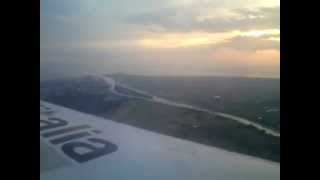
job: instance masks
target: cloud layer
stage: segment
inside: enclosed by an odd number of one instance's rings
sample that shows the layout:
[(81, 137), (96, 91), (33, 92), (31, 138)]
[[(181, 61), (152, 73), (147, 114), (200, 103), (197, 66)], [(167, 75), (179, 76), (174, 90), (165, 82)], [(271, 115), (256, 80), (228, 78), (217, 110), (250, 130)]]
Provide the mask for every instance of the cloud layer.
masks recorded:
[[(42, 0), (41, 5), (41, 67), (41, 71), (49, 69), (53, 72), (46, 76), (53, 76), (56, 68), (58, 74), (72, 74), (77, 75), (82, 73), (103, 72), (109, 73), (117, 72), (141, 74), (206, 75), (214, 75), (218, 74), (235, 75), (279, 77), (280, 55), (279, 49), (280, 41), (280, 1), (270, 0), (219, 0), (215, 1), (201, 0), (162, 0), (93, 0), (89, 1), (83, 0)], [(186, 73), (185, 69), (191, 69)]]

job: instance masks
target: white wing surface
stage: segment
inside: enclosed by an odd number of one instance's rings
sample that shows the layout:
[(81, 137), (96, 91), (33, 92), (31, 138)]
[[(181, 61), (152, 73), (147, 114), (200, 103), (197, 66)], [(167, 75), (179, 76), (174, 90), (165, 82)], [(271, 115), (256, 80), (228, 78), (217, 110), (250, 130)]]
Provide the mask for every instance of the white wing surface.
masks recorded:
[(40, 101), (40, 161), (41, 165), (40, 172), (41, 180), (152, 180), (242, 180), (275, 180), (280, 179), (280, 164), (241, 154), (235, 153), (212, 147), (159, 134), (91, 115), (90, 115), (42, 101)]

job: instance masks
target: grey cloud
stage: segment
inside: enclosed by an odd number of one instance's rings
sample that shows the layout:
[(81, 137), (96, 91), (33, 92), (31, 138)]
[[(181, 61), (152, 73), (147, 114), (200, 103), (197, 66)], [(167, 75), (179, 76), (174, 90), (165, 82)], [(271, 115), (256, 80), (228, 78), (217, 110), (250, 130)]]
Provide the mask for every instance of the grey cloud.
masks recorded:
[[(226, 0), (214, 1), (215, 4), (207, 4), (201, 3), (197, 0), (194, 4), (190, 5), (176, 7), (167, 3), (170, 1), (151, 0), (41, 0), (41, 28), (41, 44), (40, 63), (41, 79), (58, 77), (63, 76), (70, 76), (81, 75), (89, 73), (113, 73), (118, 72), (144, 74), (166, 74), (170, 73), (181, 74), (209, 74), (213, 72), (222, 72), (237, 73), (236, 70), (226, 70), (222, 67), (218, 67), (211, 61), (210, 57), (212, 52), (222, 46), (210, 47), (194, 47), (187, 49), (163, 50), (158, 51), (149, 49), (137, 50), (132, 48), (110, 49), (98, 49), (90, 48), (72, 47), (68, 44), (79, 44), (89, 42), (99, 41), (108, 42), (114, 40), (120, 40), (129, 41), (153, 30), (182, 31), (200, 30), (213, 31), (224, 31), (228, 30), (252, 28), (252, 27), (271, 28), (279, 26), (279, 8), (261, 8), (257, 10), (239, 9), (235, 9), (231, 12), (247, 17), (251, 15), (257, 16), (264, 15), (262, 19), (243, 19), (209, 18), (201, 22), (197, 21), (197, 17), (205, 12), (214, 11), (215, 8), (231, 8), (224, 6)], [(223, 45), (232, 48), (267, 48), (278, 47), (274, 42), (261, 39), (239, 38), (231, 41)], [(184, 72), (191, 68), (191, 72)], [(238, 3), (231, 0), (230, 3)], [(267, 44), (263, 45), (262, 41)]]
[(171, 8), (164, 8), (166, 9), (161, 9), (161, 11), (155, 12), (144, 13), (134, 16), (128, 17), (124, 19), (125, 22), (131, 24), (147, 26), (157, 26), (169, 31), (175, 31), (177, 30), (182, 31), (186, 31), (191, 28), (193, 28), (194, 20), (192, 15), (190, 18), (190, 13), (178, 11), (177, 9)]
[[(244, 18), (230, 18), (226, 19), (225, 17), (217, 18), (208, 18), (202, 21), (197, 21), (197, 16), (201, 14), (200, 10), (191, 10), (167, 9), (163, 9), (160, 11), (141, 14), (134, 16), (129, 17), (125, 19), (125, 22), (138, 25), (147, 26), (156, 26), (161, 27), (169, 31), (181, 31), (202, 30), (214, 32), (230, 31), (235, 30), (263, 29), (278, 28), (280, 27), (280, 11), (279, 7), (274, 7), (270, 8), (261, 8), (253, 10), (249, 9), (235, 9), (230, 12), (235, 13)], [(251, 17), (258, 17), (256, 18), (249, 18)]]

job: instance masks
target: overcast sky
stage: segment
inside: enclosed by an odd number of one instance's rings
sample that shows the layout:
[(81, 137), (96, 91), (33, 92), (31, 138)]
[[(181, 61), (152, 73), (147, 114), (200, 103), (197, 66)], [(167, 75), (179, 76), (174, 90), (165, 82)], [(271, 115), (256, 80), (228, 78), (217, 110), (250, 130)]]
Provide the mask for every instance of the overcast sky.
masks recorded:
[(42, 79), (53, 78), (63, 75), (75, 76), (90, 73), (118, 73), (156, 75), (221, 75), (244, 76), (279, 77), (280, 65), (280, 0), (41, 0), (41, 51), (40, 58)]

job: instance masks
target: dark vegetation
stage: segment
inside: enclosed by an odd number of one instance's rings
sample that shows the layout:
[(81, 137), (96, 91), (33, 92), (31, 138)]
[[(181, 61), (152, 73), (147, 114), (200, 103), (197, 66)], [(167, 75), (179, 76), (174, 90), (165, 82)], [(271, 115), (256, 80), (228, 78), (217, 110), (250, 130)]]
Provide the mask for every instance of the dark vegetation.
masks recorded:
[[(156, 132), (188, 140), (226, 149), (226, 150), (238, 152), (280, 162), (280, 138), (273, 137), (265, 134), (250, 126), (247, 126), (228, 119), (213, 116), (203, 112), (169, 106), (148, 101), (142, 99), (121, 97), (114, 94), (109, 91), (109, 86), (99, 79), (92, 77), (83, 77), (85, 78), (69, 79), (43, 82), (40, 86), (40, 95), (41, 99), (57, 104), (84, 112), (104, 117), (119, 122), (150, 130)], [(131, 94), (135, 92), (129, 90), (124, 87), (120, 87), (121, 93)], [(191, 90), (181, 91), (176, 90), (176, 95), (185, 96)], [(193, 94), (200, 97), (197, 92)]]
[(213, 111), (223, 112), (249, 119), (250, 121), (254, 121), (277, 131), (280, 131), (280, 79), (255, 78), (233, 77), (185, 77), (133, 76), (117, 74), (113, 76), (116, 80), (129, 86), (137, 89), (152, 93), (152, 94), (172, 100), (194, 105), (209, 109)]

